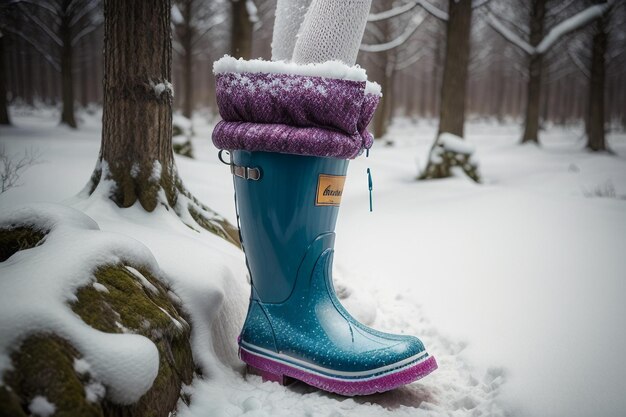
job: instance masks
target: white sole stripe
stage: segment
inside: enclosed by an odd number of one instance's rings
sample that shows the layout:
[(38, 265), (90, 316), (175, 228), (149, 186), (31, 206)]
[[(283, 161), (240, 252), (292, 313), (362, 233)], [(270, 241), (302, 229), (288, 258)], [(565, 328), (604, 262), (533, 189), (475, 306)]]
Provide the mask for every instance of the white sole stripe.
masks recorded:
[[(375, 375), (391, 370), (395, 372), (400, 371), (409, 366), (416, 365), (428, 359), (429, 355), (426, 351), (392, 364), (367, 371), (340, 371), (322, 367), (284, 354), (275, 352), (249, 344), (241, 340), (240, 348), (251, 354), (267, 358), (267, 359), (279, 362), (285, 365), (295, 367), (303, 371), (311, 373), (328, 378), (345, 381), (347, 379), (340, 376), (355, 378), (354, 377), (364, 376), (364, 378), (359, 378), (360, 381), (377, 378), (383, 375)], [(248, 350), (243, 344), (249, 346)]]

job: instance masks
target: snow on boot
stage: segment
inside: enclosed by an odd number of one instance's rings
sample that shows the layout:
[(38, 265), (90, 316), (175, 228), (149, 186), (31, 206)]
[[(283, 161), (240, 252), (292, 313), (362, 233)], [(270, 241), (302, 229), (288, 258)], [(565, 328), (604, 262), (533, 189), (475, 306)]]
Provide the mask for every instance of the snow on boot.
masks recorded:
[(215, 63), (217, 97), (222, 119), (215, 128), (212, 139), (218, 148), (230, 151), (241, 237), (252, 282), (252, 291), (247, 317), (239, 339), (239, 355), (252, 371), (269, 380), (284, 383), (290, 377), (324, 390), (346, 395), (362, 395), (386, 391), (416, 380), (432, 372), (437, 366), (435, 359), (427, 353), (421, 341), (411, 336), (384, 333), (365, 326), (352, 317), (340, 303), (333, 288), (332, 264), (336, 222), (349, 160), (357, 156), (372, 145), (373, 139), (366, 129), (380, 96), (379, 86), (367, 82), (364, 70), (335, 63), (300, 65), (261, 61), (238, 61), (226, 56)]

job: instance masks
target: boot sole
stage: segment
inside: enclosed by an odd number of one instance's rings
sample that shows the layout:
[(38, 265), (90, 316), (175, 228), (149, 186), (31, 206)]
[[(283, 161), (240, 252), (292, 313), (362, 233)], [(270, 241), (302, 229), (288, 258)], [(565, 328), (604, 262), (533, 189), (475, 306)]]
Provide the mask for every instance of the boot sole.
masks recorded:
[(248, 369), (251, 373), (259, 375), (266, 381), (277, 382), (282, 385), (287, 385), (290, 379), (298, 380), (323, 390), (347, 396), (366, 395), (388, 391), (398, 387), (418, 380), (436, 370), (438, 366), (434, 357), (430, 356), (424, 352), (414, 360), (409, 359), (407, 363), (399, 363), (397, 367), (389, 366), (373, 370), (370, 375), (365, 375), (361, 372), (342, 372), (341, 376), (332, 374), (336, 371), (315, 366), (319, 369), (324, 369), (325, 375), (315, 370), (291, 363), (287, 363), (283, 360), (250, 350), (240, 345), (239, 352), (239, 357), (248, 365)]

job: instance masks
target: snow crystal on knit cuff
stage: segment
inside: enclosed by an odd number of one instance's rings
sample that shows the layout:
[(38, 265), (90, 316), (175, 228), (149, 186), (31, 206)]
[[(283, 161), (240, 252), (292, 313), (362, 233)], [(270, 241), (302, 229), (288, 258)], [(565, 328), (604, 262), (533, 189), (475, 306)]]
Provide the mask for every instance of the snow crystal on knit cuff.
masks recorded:
[(342, 158), (353, 158), (372, 145), (374, 139), (367, 129), (381, 94), (379, 84), (367, 82), (365, 71), (357, 66), (350, 67), (338, 62), (328, 62), (321, 64), (298, 65), (291, 63), (256, 60), (244, 61), (227, 56), (214, 63), (217, 101), (222, 119), (213, 131), (213, 142), (220, 149), (276, 152)]

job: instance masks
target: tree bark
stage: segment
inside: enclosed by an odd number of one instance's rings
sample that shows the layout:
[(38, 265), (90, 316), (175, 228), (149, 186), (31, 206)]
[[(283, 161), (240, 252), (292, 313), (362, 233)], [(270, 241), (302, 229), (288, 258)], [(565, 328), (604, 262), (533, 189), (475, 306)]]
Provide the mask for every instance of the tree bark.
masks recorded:
[(449, 7), (448, 11), (449, 17), (446, 30), (446, 51), (441, 96), (439, 134), (446, 132), (460, 137), (464, 136), (464, 126), (466, 93), (470, 43), (470, 32), (472, 9), (471, 0), (448, 0)]
[(193, 230), (204, 228), (236, 244), (238, 240), (238, 230), (220, 216), (201, 203), (186, 190), (176, 171), (172, 147), (172, 108), (173, 90), (170, 83), (172, 58), (170, 16), (171, 5), (170, 0), (147, 1), (105, 0), (104, 5), (105, 26), (104, 59), (104, 84), (103, 129), (99, 162), (89, 185), (90, 194), (97, 188), (103, 179), (113, 181), (109, 196), (120, 207), (129, 207), (138, 202), (147, 211), (153, 211), (159, 204), (174, 210)]
[(252, 54), (252, 34), (253, 26), (250, 19), (246, 5), (246, 0), (231, 0), (232, 25), (231, 26), (231, 55), (237, 58), (250, 59)]
[(193, 30), (191, 22), (192, 16), (192, 4), (193, 0), (187, 0), (182, 5), (181, 13), (184, 21), (180, 36), (180, 41), (183, 52), (182, 57), (182, 69), (183, 75), (182, 79), (183, 87), (183, 115), (191, 120), (194, 106), (193, 87)]
[(0, 33), (0, 125), (11, 125), (10, 118), (8, 112), (7, 94), (6, 85), (6, 80), (5, 55), (5, 48), (4, 46), (6, 37)]
[[(541, 84), (543, 61), (543, 54), (534, 54), (529, 57), (528, 68), (527, 100), (526, 105), (524, 134), (521, 143), (539, 143), (538, 133), (539, 129), (540, 104), (541, 92)], [(530, 29), (530, 44), (535, 47), (540, 43), (544, 35), (544, 23), (547, 0), (532, 0), (531, 4), (530, 21), (529, 25)]]
[(586, 128), (587, 136), (587, 148), (593, 151), (604, 151), (608, 150), (605, 138), (605, 94), (606, 56), (608, 39), (607, 32), (607, 20), (606, 16), (601, 16), (594, 24), (594, 30), (592, 50), (592, 58), (589, 82), (588, 101), (588, 115), (585, 120), (587, 124)]
[[(72, 128), (76, 128), (77, 124), (75, 119), (74, 108), (74, 91), (72, 71), (73, 67), (73, 48), (71, 43), (72, 39), (72, 33), (70, 24), (71, 14), (65, 13), (61, 18), (61, 22), (59, 30), (59, 36), (62, 42), (61, 51), (61, 74), (62, 96), (62, 105), (61, 124), (66, 124)], [(65, 7), (69, 7), (69, 2), (64, 2)]]
[(446, 144), (441, 142), (440, 137), (443, 133), (449, 133), (460, 138), (464, 136), (464, 126), (470, 44), (470, 36), (472, 5), (472, 0), (449, 0), (448, 17), (446, 28), (446, 43), (444, 69), (441, 93), (439, 131), (431, 149), (426, 168), (417, 179), (428, 179), (445, 178), (451, 176), (454, 167), (460, 167), (466, 175), (476, 182), (480, 181), (477, 166), (471, 154), (463, 154), (454, 149), (448, 148)]

